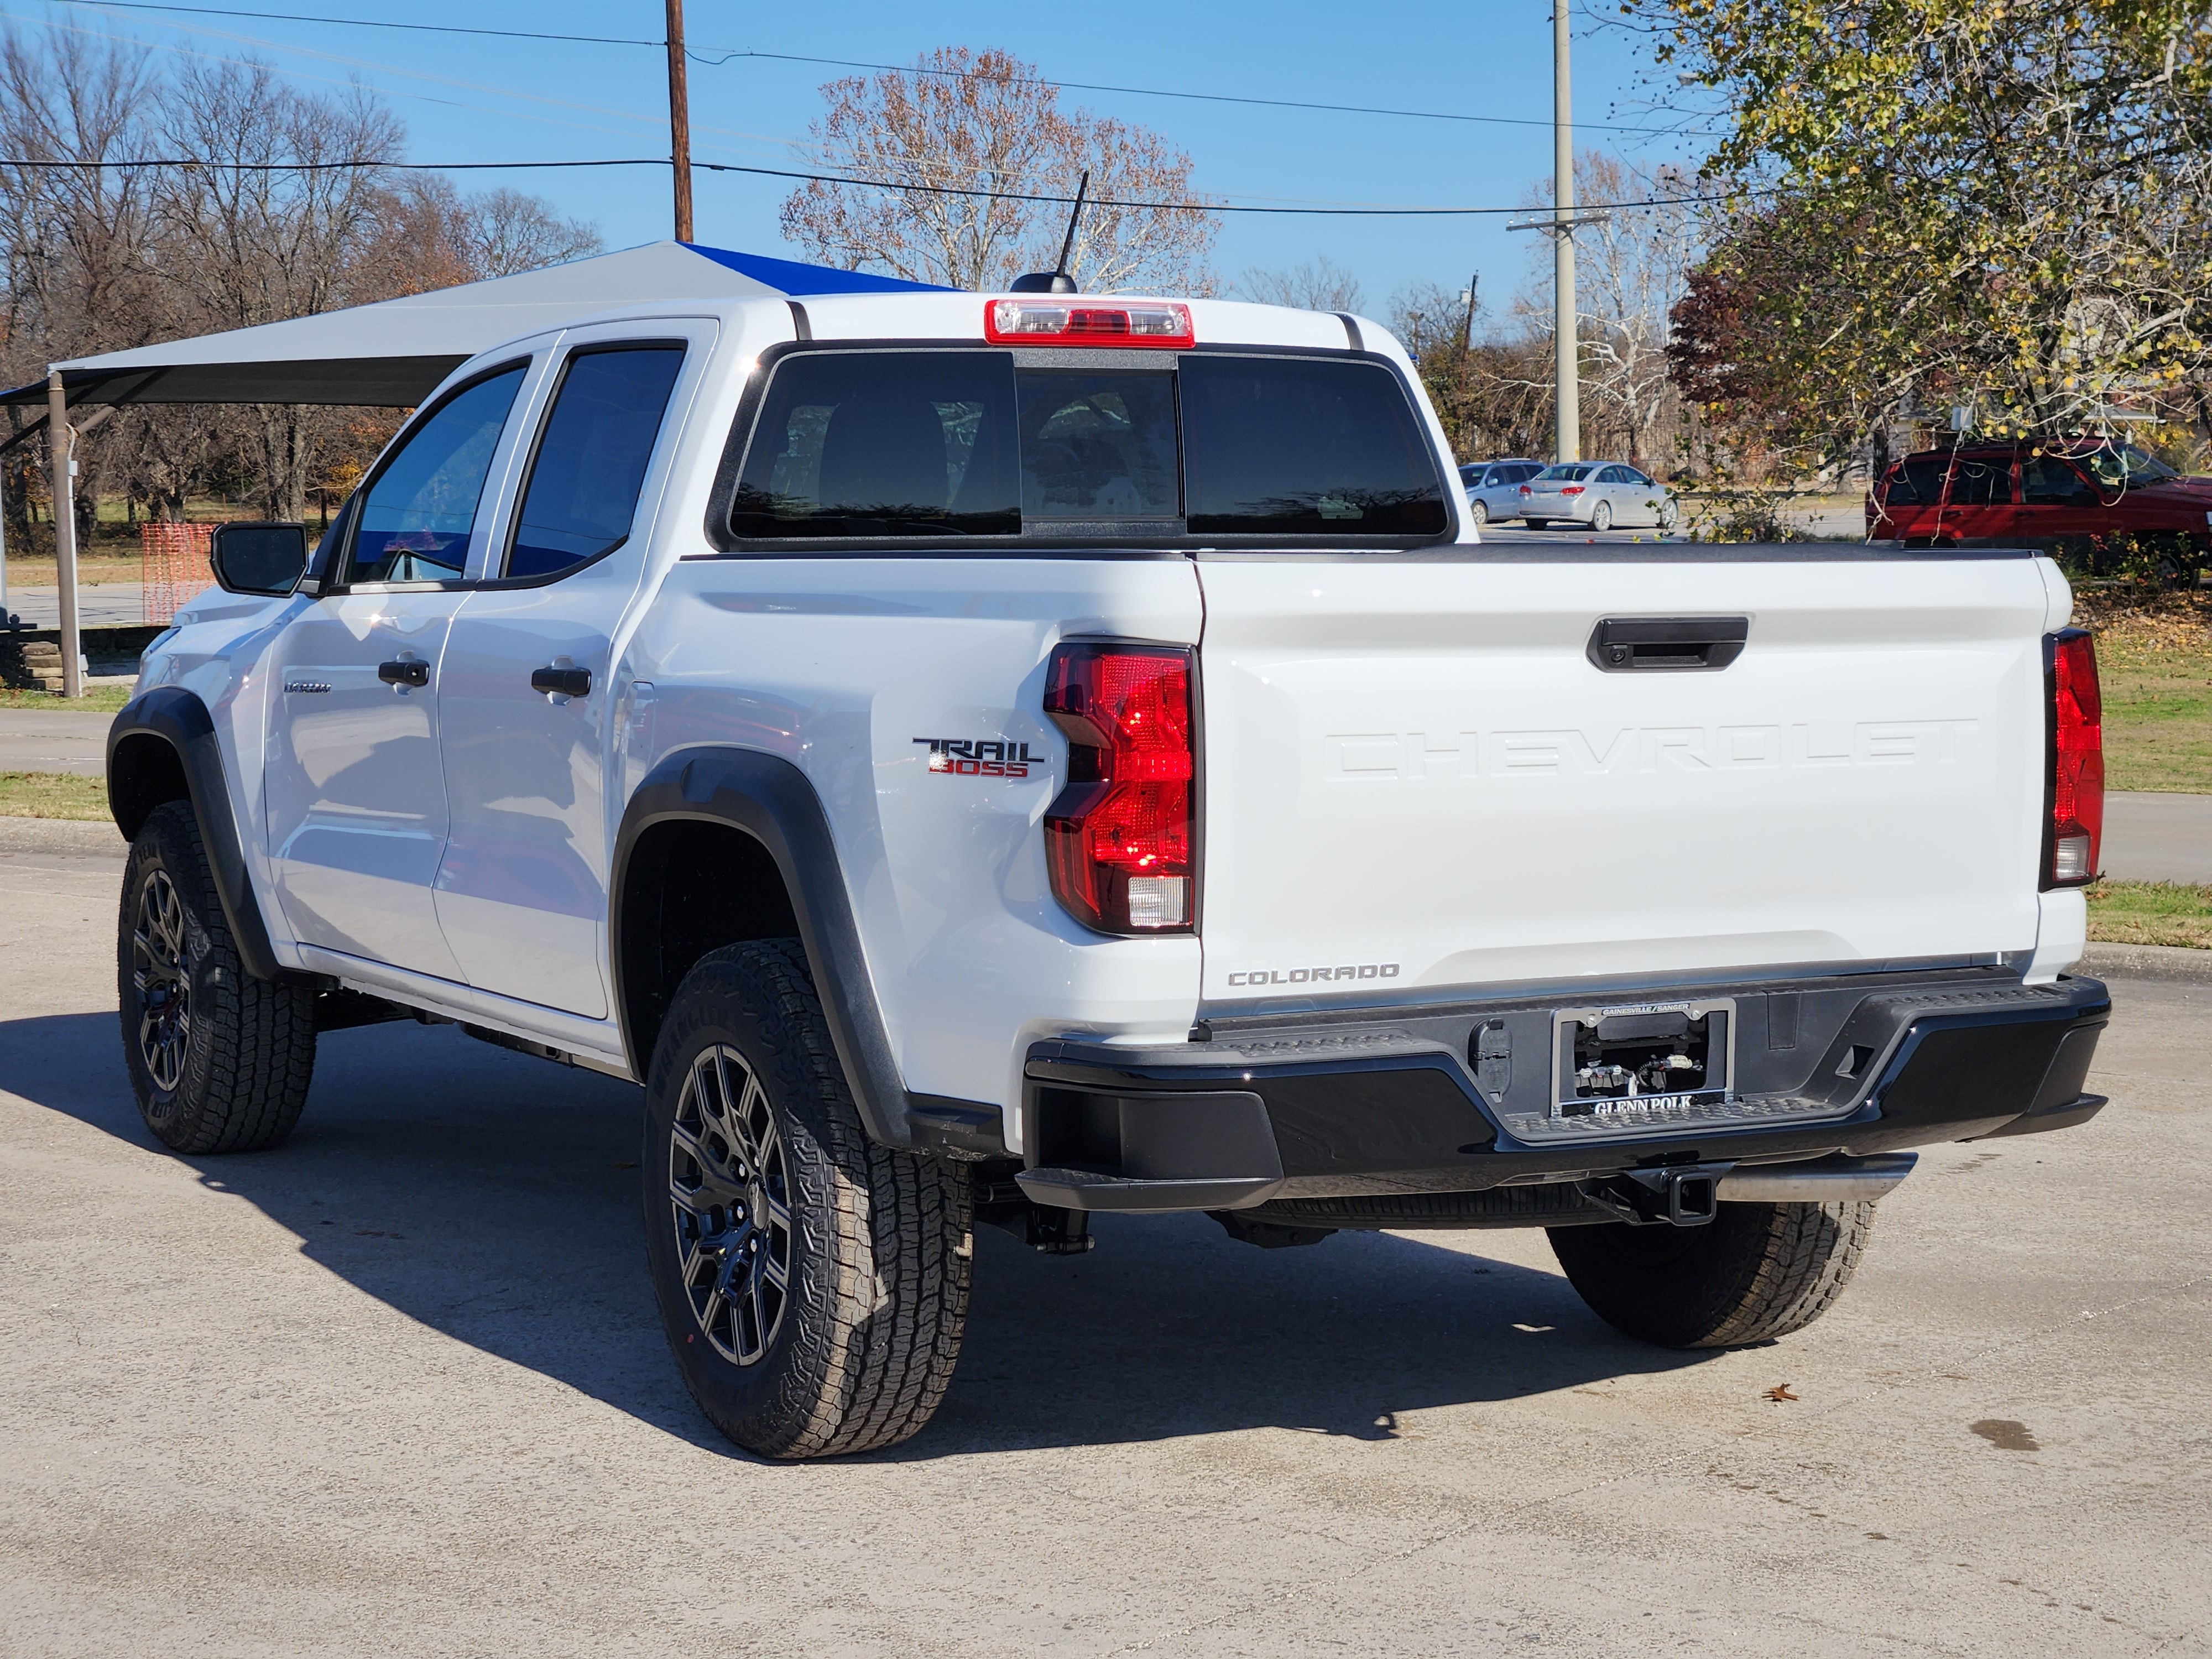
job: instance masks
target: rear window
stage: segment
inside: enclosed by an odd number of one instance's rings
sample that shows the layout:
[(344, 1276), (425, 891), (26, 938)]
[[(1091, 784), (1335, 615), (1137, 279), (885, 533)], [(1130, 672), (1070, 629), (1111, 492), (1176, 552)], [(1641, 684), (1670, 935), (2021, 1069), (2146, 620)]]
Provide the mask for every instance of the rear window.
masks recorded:
[(1586, 464), (1561, 464), (1544, 469), (1535, 476), (1544, 482), (1574, 482), (1587, 479), (1595, 470), (1593, 465)]
[(1426, 430), (1395, 374), (1374, 362), (1291, 356), (1131, 354), (1132, 362), (1099, 367), (1095, 353), (1064, 363), (1004, 350), (796, 350), (778, 362), (763, 395), (732, 497), (728, 529), (736, 538), (854, 539), (1037, 536), (1159, 543), (1225, 537), (1370, 540), (1433, 539), (1450, 531), (1443, 483)]

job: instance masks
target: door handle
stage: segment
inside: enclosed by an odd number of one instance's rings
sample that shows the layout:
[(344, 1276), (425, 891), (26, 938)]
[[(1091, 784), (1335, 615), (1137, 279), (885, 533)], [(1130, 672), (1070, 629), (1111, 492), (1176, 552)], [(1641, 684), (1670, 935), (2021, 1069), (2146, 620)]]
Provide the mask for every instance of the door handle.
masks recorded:
[(1747, 639), (1748, 618), (1743, 617), (1610, 618), (1599, 621), (1590, 637), (1585, 653), (1596, 668), (1609, 672), (1711, 671), (1726, 668), (1741, 653)]
[(580, 698), (587, 696), (592, 685), (592, 675), (587, 668), (547, 666), (533, 670), (530, 684), (534, 691)]
[(429, 678), (429, 665), (424, 660), (407, 659), (383, 662), (378, 667), (378, 676), (380, 682), (395, 686), (426, 687)]

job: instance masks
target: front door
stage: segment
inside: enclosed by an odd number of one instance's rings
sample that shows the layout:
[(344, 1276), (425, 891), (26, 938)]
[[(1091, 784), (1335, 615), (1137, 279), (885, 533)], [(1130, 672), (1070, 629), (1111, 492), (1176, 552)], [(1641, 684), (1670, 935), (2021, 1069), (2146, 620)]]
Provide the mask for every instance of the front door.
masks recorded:
[(462, 977), (434, 916), (432, 886), (447, 835), (447, 802), (439, 754), (437, 683), (473, 539), (483, 535), (509, 416), (527, 369), (527, 360), (474, 380), (428, 411), (390, 453), (352, 506), (321, 595), (289, 623), (276, 648), (265, 793), (269, 838), (283, 912), (302, 943), (448, 980)]
[(623, 690), (613, 684), (614, 638), (639, 580), (666, 449), (659, 437), (693, 342), (682, 338), (593, 340), (569, 346), (501, 548), (489, 551), (486, 580), (459, 610), (447, 644), (438, 700), (451, 834), (436, 884), (436, 914), (464, 975), (478, 988), (581, 1015), (604, 1018), (608, 1005), (599, 965), (610, 834), (606, 777)]

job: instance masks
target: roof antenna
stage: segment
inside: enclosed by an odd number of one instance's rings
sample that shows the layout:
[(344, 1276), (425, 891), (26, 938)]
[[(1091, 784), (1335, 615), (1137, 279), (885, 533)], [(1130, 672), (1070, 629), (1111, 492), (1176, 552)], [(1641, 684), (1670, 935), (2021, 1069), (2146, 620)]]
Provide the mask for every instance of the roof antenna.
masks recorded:
[(1089, 173), (1086, 167), (1081, 174), (1057, 266), (1053, 271), (1026, 274), (1014, 278), (1010, 290), (1018, 293), (1077, 293), (1079, 287), (1067, 270), (1087, 191)]

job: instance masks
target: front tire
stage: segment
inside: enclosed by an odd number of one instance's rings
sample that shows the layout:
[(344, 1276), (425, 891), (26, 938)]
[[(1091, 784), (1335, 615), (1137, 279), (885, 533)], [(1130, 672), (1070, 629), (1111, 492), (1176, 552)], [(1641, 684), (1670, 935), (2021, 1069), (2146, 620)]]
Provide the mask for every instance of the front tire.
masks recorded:
[(125, 1062), (142, 1116), (156, 1139), (177, 1152), (191, 1155), (264, 1150), (288, 1138), (304, 1108), (316, 1049), (315, 993), (308, 988), (256, 979), (246, 974), (230, 936), (191, 806), (177, 800), (155, 808), (143, 824), (126, 865), (118, 925), (118, 988)]
[(1629, 1335), (1670, 1348), (1727, 1347), (1761, 1342), (1803, 1328), (1828, 1310), (1853, 1276), (1875, 1216), (1874, 1203), (1781, 1204), (1724, 1202), (1712, 1222), (1693, 1229), (1610, 1224), (1551, 1229), (1552, 1247), (1570, 1282), (1597, 1316)]
[(903, 1441), (927, 1425), (951, 1382), (964, 1322), (972, 1265), (969, 1185), (935, 1160), (873, 1144), (852, 1100), (799, 941), (784, 939), (732, 945), (705, 956), (682, 981), (657, 1042), (647, 1089), (642, 1158), (648, 1263), (668, 1340), (686, 1385), (710, 1421), (737, 1444), (766, 1456), (793, 1459), (871, 1451)]

